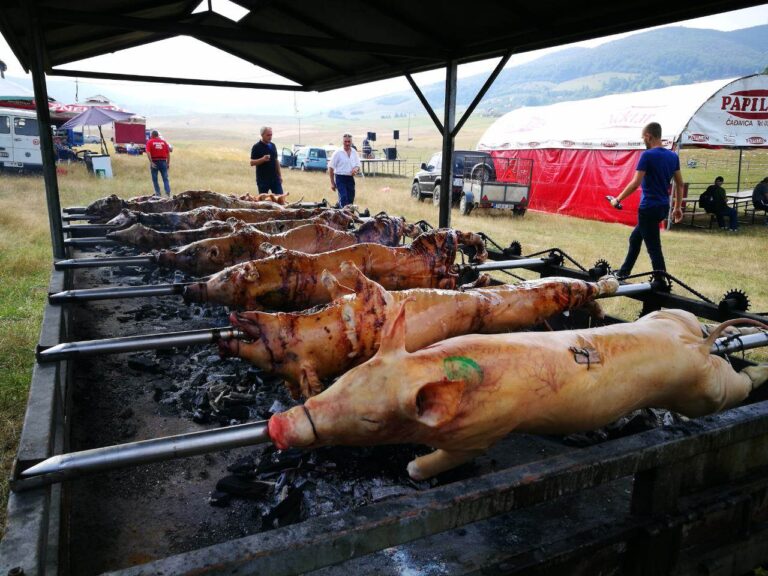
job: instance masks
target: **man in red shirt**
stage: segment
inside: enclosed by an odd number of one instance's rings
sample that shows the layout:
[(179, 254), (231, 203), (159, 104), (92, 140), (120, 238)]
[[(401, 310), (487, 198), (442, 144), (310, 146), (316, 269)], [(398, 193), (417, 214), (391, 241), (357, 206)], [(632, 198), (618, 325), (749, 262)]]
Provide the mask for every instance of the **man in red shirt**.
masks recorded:
[(146, 150), (150, 165), (151, 175), (154, 188), (154, 193), (157, 197), (161, 195), (158, 181), (158, 171), (162, 177), (166, 195), (170, 197), (171, 191), (168, 175), (168, 171), (170, 164), (170, 147), (166, 141), (159, 137), (159, 133), (156, 129), (151, 132), (151, 137), (146, 143)]

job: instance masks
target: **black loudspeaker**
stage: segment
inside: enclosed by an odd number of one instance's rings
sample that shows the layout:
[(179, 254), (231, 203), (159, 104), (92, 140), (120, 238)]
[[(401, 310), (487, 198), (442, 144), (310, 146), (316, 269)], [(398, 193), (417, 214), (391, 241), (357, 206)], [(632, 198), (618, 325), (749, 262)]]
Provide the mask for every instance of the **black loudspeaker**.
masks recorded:
[(393, 133), (393, 140), (399, 140), (399, 130), (394, 130)]
[(376, 141), (376, 133), (374, 132), (368, 132), (367, 135), (367, 139), (372, 142)]
[(397, 158), (397, 149), (393, 147), (383, 148), (387, 160), (396, 160)]

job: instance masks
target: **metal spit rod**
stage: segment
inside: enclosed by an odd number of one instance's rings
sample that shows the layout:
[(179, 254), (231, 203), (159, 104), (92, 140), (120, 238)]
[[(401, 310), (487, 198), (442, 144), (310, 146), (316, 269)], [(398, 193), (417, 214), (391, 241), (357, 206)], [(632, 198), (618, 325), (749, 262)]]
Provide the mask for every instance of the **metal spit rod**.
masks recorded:
[(49, 303), (54, 304), (111, 299), (157, 296), (174, 295), (178, 295), (183, 294), (184, 288), (193, 283), (187, 282), (186, 283), (164, 284), (141, 286), (117, 287), (104, 287), (100, 288), (71, 290), (49, 294)]
[(98, 231), (101, 232), (102, 230), (106, 232), (120, 228), (116, 225), (112, 225), (103, 223), (101, 224), (72, 224), (66, 225), (62, 227), (63, 231), (67, 232), (80, 231), (90, 231), (94, 232)]
[(63, 214), (61, 217), (62, 221), (87, 221), (99, 218), (93, 215), (88, 215), (83, 212), (81, 213), (75, 213)]
[(81, 237), (79, 238), (66, 238), (64, 241), (64, 245), (70, 247), (84, 247), (100, 245), (103, 246), (110, 246), (119, 244), (117, 241), (111, 240), (104, 237)]
[(81, 213), (85, 213), (87, 209), (87, 207), (83, 206), (73, 206), (69, 207), (65, 207), (62, 211), (66, 213), (73, 214)]
[(521, 268), (532, 268), (544, 266), (550, 263), (550, 259), (546, 258), (523, 258), (523, 259), (496, 261), (491, 261), (481, 264), (471, 265), (471, 267), (478, 271), (484, 271)]
[(109, 257), (103, 258), (87, 258), (60, 260), (54, 263), (55, 270), (102, 267), (108, 266), (145, 265), (156, 265), (157, 261), (155, 257), (150, 255), (150, 256)]
[(268, 431), (268, 420), (216, 429), (117, 445), (53, 456), (21, 472), (22, 478), (29, 478), (35, 481), (23, 480), (14, 484), (13, 490), (22, 490), (46, 485), (98, 472), (198, 455), (209, 452), (271, 442)]
[(242, 338), (246, 335), (239, 329), (231, 327), (193, 330), (164, 333), (152, 335), (142, 335), (96, 340), (63, 343), (46, 348), (39, 348), (36, 355), (38, 362), (50, 362), (71, 359), (77, 357), (87, 356), (172, 348), (200, 344), (210, 344), (220, 341)]
[[(22, 481), (12, 481), (12, 489), (16, 491), (37, 487), (102, 471), (112, 470), (133, 465), (141, 465), (249, 445), (269, 442), (268, 421), (238, 425), (216, 430), (192, 433), (58, 455), (47, 459), (21, 472)], [(745, 350), (768, 345), (768, 332), (742, 336), (736, 339), (730, 337), (718, 339), (709, 352), (716, 354)]]

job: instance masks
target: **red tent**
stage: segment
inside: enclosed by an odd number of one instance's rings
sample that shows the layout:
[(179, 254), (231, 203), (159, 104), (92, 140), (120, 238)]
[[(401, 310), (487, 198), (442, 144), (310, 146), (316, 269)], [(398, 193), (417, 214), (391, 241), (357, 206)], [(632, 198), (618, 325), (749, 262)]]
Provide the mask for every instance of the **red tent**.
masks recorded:
[(502, 117), (488, 129), (479, 142), (478, 149), (488, 151), (497, 158), (517, 157), (534, 159), (530, 209), (635, 225), (640, 194), (634, 194), (625, 201), (623, 211), (612, 209), (605, 199), (606, 195), (617, 195), (633, 177), (638, 159), (644, 148), (640, 132), (648, 122), (658, 121), (663, 129), (662, 139), (667, 147), (697, 145), (739, 147), (768, 146), (768, 121), (757, 119), (761, 114), (768, 118), (768, 76), (756, 75), (736, 80), (721, 80), (636, 93), (613, 95), (594, 99), (517, 109)]

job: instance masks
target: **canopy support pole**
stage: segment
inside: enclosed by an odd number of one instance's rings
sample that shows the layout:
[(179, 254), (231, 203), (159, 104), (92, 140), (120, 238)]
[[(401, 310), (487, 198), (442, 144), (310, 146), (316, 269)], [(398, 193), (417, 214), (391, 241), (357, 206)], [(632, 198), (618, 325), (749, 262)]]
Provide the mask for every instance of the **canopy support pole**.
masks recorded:
[(739, 148), (739, 159), (738, 163), (737, 182), (736, 193), (740, 192), (741, 187), (740, 182), (741, 182), (742, 162), (743, 148)]
[(456, 60), (449, 60), (446, 67), (445, 98), (444, 110), (441, 177), (441, 192), (439, 200), (439, 228), (445, 228), (450, 227), (453, 180), (453, 165), (452, 158), (454, 147), (454, 139), (457, 81), (457, 64)]
[(51, 126), (50, 111), (48, 105), (48, 96), (44, 70), (44, 62), (45, 46), (37, 18), (30, 14), (29, 28), (31, 40), (30, 52), (33, 56), (30, 63), (30, 69), (32, 76), (39, 130), (44, 179), (53, 253), (54, 259), (60, 259), (66, 256), (61, 216), (61, 209)]
[(98, 128), (100, 136), (100, 145), (102, 153), (103, 154), (108, 155), (108, 151), (104, 137), (101, 125), (99, 125)]

